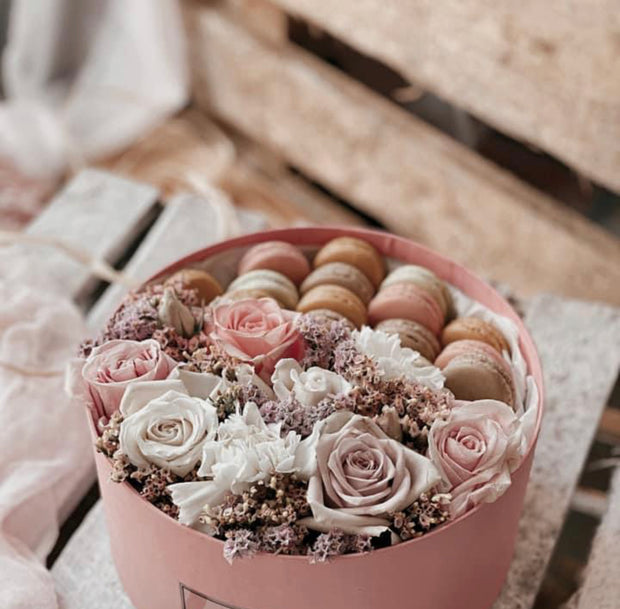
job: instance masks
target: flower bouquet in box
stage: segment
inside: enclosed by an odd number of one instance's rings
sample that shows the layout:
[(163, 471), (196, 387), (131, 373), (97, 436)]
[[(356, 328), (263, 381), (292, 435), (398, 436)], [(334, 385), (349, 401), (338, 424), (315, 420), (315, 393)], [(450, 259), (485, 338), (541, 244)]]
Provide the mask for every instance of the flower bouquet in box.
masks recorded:
[[(174, 527), (163, 551), (184, 553), (184, 539), (211, 549), (204, 572), (227, 565), (241, 573), (259, 573), (265, 560), (288, 560), (297, 570), (291, 577), (323, 578), (350, 554), (362, 561), (434, 538), (505, 495), (535, 441), (540, 409), (538, 388), (522, 352), (522, 329), (515, 320), (499, 313), (443, 279), (423, 262), (434, 256), (425, 251), (414, 261), (408, 260), (413, 244), (375, 232), (301, 228), (273, 238), (253, 236), (180, 264), (127, 296), (99, 336), (82, 345), (82, 357), (73, 368), (72, 386), (91, 412), (95, 443), (109, 480), (131, 489), (132, 511), (150, 503)], [(337, 607), (406, 606), (403, 594), (374, 601), (369, 580), (361, 573), (355, 592), (278, 600), (278, 593), (256, 594), (256, 576), (243, 581), (255, 592), (249, 596), (202, 580), (193, 570), (178, 574), (183, 606), (296, 607), (316, 606), (328, 599)], [(451, 607), (462, 592), (462, 583), (445, 584), (455, 588), (455, 597), (439, 591), (417, 595), (421, 607)], [(488, 532), (476, 525), (479, 536), (503, 535), (491, 517)], [(442, 544), (428, 544), (427, 555), (431, 563)], [(507, 535), (514, 537), (515, 523), (507, 511)], [(286, 582), (283, 587), (304, 587), (301, 582)], [(187, 591), (203, 601), (186, 601)], [(395, 242), (407, 255), (398, 259)], [(178, 548), (168, 546), (178, 534)], [(341, 598), (358, 599), (346, 605)], [(191, 538), (180, 535), (191, 528)], [(469, 548), (452, 548), (461, 554)]]

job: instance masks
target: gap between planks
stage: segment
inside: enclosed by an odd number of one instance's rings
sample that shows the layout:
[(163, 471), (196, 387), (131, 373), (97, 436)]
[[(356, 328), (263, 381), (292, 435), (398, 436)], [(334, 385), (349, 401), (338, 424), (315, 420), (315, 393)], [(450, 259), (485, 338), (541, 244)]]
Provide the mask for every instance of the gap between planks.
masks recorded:
[(221, 9), (190, 4), (186, 10), (197, 102), (217, 117), (279, 153), (293, 165), (397, 233), (414, 238), (489, 277), (507, 282), (520, 294), (529, 295), (544, 291), (620, 304), (620, 243), (613, 237), (426, 124), (306, 52), (292, 46), (276, 47), (254, 36)]
[(273, 0), (275, 4), (294, 15), (320, 27), (360, 51), (381, 61), (411, 81), (472, 114), (506, 134), (548, 151), (584, 175), (620, 192), (620, 78), (609, 78), (612, 66), (616, 68), (620, 42), (617, 17), (618, 8), (615, 0), (600, 0), (594, 3), (567, 3), (561, 0), (491, 3), (484, 0), (429, 2), (403, 2), (399, 0)]

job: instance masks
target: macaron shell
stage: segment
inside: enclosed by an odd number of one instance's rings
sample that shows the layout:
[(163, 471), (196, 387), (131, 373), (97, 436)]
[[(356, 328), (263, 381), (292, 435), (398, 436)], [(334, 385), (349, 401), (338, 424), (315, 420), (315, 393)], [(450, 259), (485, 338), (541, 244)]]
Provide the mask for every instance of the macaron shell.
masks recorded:
[(370, 322), (373, 326), (382, 321), (395, 318), (407, 319), (421, 324), (430, 330), (433, 334), (437, 335), (441, 332), (444, 321), (444, 314), (433, 297), (414, 283), (398, 283), (389, 286), (379, 292), (369, 304), (368, 315)]
[(447, 345), (457, 341), (469, 339), (483, 342), (494, 348), (500, 353), (504, 351), (510, 352), (510, 348), (508, 342), (499, 329), (492, 324), (479, 318), (473, 317), (464, 317), (462, 318), (457, 318), (445, 327), (442, 333), (442, 344)]
[(403, 319), (391, 319), (380, 322), (374, 329), (391, 334), (397, 334), (400, 339), (402, 347), (413, 349), (421, 354), (429, 363), (434, 361), (440, 351), (440, 345), (438, 340), (433, 333), (424, 326), (414, 321)]
[(223, 293), (222, 287), (219, 283), (212, 275), (205, 271), (198, 269), (182, 269), (169, 277), (165, 283), (170, 284), (180, 283), (186, 288), (196, 290), (204, 304), (208, 304), (216, 297)]
[(442, 371), (445, 377), (445, 386), (450, 389), (457, 399), (466, 400), (491, 399), (499, 400), (514, 408), (515, 392), (511, 377), (507, 377), (504, 371), (496, 366), (490, 359), (475, 353), (455, 357)]
[(273, 298), (272, 294), (271, 294), (265, 290), (257, 289), (239, 289), (235, 290), (226, 292), (225, 297), (229, 300), (237, 301), (238, 300), (248, 299)]
[(250, 271), (237, 277), (229, 286), (227, 292), (234, 292), (238, 290), (260, 290), (266, 292), (272, 297), (281, 303), (284, 308), (294, 310), (297, 305), (299, 299), (297, 290), (294, 284), (285, 276), (275, 271), (261, 269)]
[(402, 265), (393, 270), (384, 280), (381, 285), (380, 289), (386, 288), (397, 283), (407, 282), (411, 282), (428, 291), (437, 301), (446, 318), (451, 318), (454, 314), (454, 305), (452, 296), (445, 282), (429, 269), (416, 265)]
[(323, 265), (317, 268), (310, 273), (303, 282), (300, 289), (302, 295), (316, 286), (328, 284), (341, 286), (355, 293), (362, 301), (366, 305), (370, 302), (375, 292), (373, 285), (366, 275), (357, 268), (349, 264), (341, 262), (332, 262)]
[(334, 311), (327, 309), (314, 309), (307, 312), (306, 315), (308, 315), (327, 321), (327, 322), (340, 321), (344, 322), (351, 330), (355, 329), (355, 325), (347, 318), (343, 315)]
[(294, 284), (299, 285), (310, 272), (310, 264), (302, 252), (295, 246), (289, 243), (281, 241), (269, 241), (257, 245), (249, 249), (244, 255), (239, 263), (237, 274), (241, 275), (253, 270), (264, 269), (278, 272), (289, 278)]
[(507, 362), (497, 350), (486, 343), (478, 340), (466, 339), (453, 342), (446, 346), (436, 359), (435, 363), (438, 367), (443, 368), (447, 366), (451, 360), (462, 355), (473, 353), (477, 353), (482, 355), (495, 362), (495, 364), (511, 374), (511, 369)]
[(373, 246), (366, 242), (360, 239), (349, 237), (339, 237), (327, 243), (316, 255), (314, 261), (314, 267), (316, 268), (332, 262), (343, 262), (351, 265), (357, 268), (365, 274), (372, 283), (375, 288), (379, 286), (385, 275), (385, 263), (383, 258)]
[(297, 307), (298, 311), (305, 313), (318, 309), (328, 309), (342, 315), (348, 319), (358, 328), (366, 323), (366, 308), (364, 304), (357, 295), (345, 288), (335, 285), (319, 285), (306, 293), (301, 299)]

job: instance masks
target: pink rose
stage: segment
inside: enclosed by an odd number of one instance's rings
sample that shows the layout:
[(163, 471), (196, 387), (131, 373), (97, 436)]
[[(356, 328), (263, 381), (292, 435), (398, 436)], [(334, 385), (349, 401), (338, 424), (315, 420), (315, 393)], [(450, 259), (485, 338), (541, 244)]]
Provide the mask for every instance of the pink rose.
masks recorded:
[(300, 523), (312, 529), (322, 531), (338, 528), (347, 533), (377, 536), (389, 529), (390, 514), (407, 508), (423, 493), (428, 491), (441, 480), (438, 472), (429, 459), (408, 448), (399, 442), (387, 436), (371, 419), (345, 411), (333, 414), (318, 425), (319, 429), (305, 441), (304, 449), (314, 441), (316, 445), (316, 469), (309, 482), (307, 497), (312, 513), (312, 518), (301, 519)]
[(82, 368), (81, 375), (92, 401), (93, 418), (97, 421), (104, 417), (109, 418), (118, 408), (126, 388), (134, 381), (148, 381), (165, 379), (176, 366), (176, 362), (162, 351), (157, 341), (150, 339), (139, 342), (127, 340), (113, 340), (93, 349)]
[(482, 502), (493, 502), (505, 492), (511, 483), (511, 474), (519, 465), (524, 454), (525, 442), (521, 423), (512, 409), (500, 401), (487, 399), (471, 402), (457, 401), (446, 420), (437, 419), (432, 425), (429, 436), (429, 457), (441, 473), (446, 490), (453, 494), (450, 509), (452, 518), (458, 517)]
[(296, 327), (295, 320), (300, 314), (279, 308), (275, 300), (268, 298), (246, 299), (230, 303), (223, 303), (214, 307), (207, 322), (207, 335), (230, 355), (242, 361), (251, 363), (262, 379), (268, 381), (278, 361), (284, 358), (301, 359), (304, 352), (304, 339)]

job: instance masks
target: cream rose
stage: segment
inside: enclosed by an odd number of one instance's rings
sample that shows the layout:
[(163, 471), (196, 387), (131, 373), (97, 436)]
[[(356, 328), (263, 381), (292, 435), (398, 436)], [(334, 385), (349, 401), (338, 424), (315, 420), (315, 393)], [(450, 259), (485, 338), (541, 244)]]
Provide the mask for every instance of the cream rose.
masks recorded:
[(94, 418), (109, 417), (118, 409), (125, 390), (136, 381), (150, 381), (166, 378), (177, 363), (162, 351), (157, 341), (149, 339), (143, 341), (113, 340), (93, 349), (82, 368), (81, 375), (93, 403)]
[(347, 393), (352, 389), (351, 384), (338, 374), (319, 367), (312, 367), (305, 371), (301, 367), (294, 359), (287, 358), (279, 361), (271, 378), (273, 389), (279, 400), (285, 400), (291, 393), (303, 406), (310, 407), (315, 406), (329, 395), (337, 395)]
[(450, 510), (452, 518), (458, 517), (482, 502), (493, 502), (507, 490), (511, 483), (511, 473), (520, 465), (525, 449), (525, 442), (521, 423), (512, 409), (502, 402), (487, 399), (473, 402), (456, 402), (447, 420), (438, 419), (433, 423), (429, 435), (429, 457), (439, 471), (444, 481), (445, 490), (452, 494)]
[(204, 444), (215, 436), (219, 424), (216, 409), (207, 401), (192, 397), (178, 391), (170, 390), (151, 400), (127, 416), (121, 423), (119, 442), (120, 451), (127, 456), (130, 462), (137, 467), (147, 467), (152, 464), (170, 471), (182, 477), (188, 474), (200, 461)]
[[(313, 516), (299, 521), (313, 530), (326, 531), (336, 527), (346, 533), (378, 536), (389, 528), (389, 514), (409, 507), (422, 493), (427, 491), (440, 481), (440, 476), (430, 460), (389, 437), (370, 419), (347, 412), (337, 412), (327, 418), (316, 432), (316, 470), (310, 479), (308, 491), (308, 500)], [(307, 440), (312, 443), (312, 436)]]

